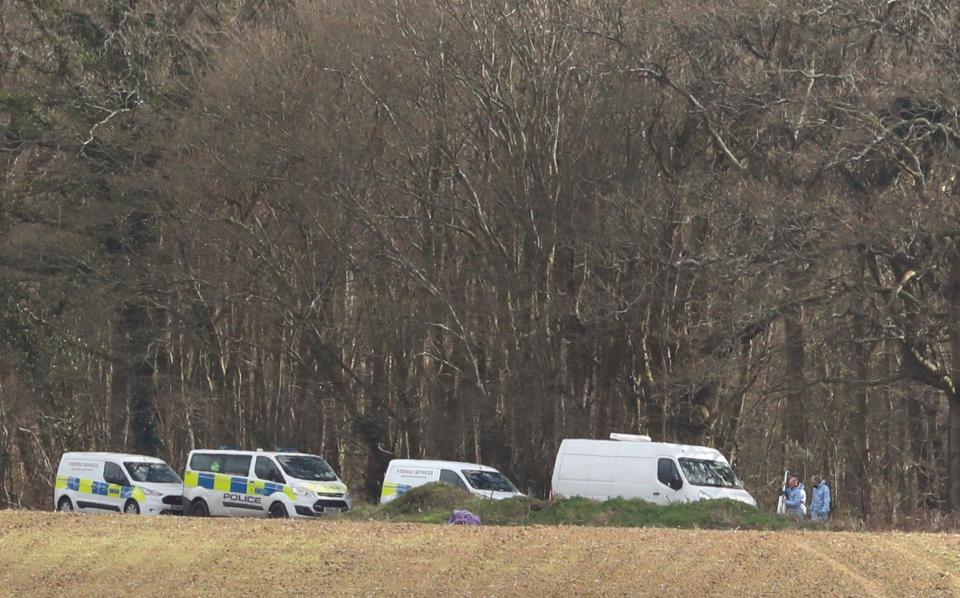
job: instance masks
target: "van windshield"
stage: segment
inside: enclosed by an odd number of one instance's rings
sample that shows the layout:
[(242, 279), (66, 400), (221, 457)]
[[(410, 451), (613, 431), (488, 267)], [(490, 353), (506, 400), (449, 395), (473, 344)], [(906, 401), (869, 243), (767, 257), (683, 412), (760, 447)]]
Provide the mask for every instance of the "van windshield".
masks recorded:
[(287, 475), (297, 479), (311, 481), (337, 481), (338, 479), (335, 473), (325, 461), (319, 457), (303, 455), (278, 455), (276, 458)]
[(462, 473), (466, 478), (471, 487), (477, 490), (484, 491), (506, 492), (517, 493), (518, 491), (514, 485), (504, 476), (498, 472), (474, 470), (463, 470)]
[(170, 466), (164, 463), (129, 462), (125, 462), (124, 466), (131, 478), (134, 482), (149, 483), (172, 483), (177, 484), (182, 483), (180, 478)]
[(730, 466), (723, 462), (719, 461), (685, 458), (679, 458), (679, 463), (689, 483), (696, 486), (704, 486), (728, 488), (742, 488), (742, 485)]

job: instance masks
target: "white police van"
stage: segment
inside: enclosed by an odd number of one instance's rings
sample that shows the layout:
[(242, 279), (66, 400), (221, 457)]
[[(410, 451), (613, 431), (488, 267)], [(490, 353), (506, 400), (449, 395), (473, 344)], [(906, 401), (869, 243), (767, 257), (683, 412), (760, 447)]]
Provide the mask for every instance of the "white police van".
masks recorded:
[(53, 498), (54, 507), (59, 511), (96, 512), (118, 512), (149, 515), (182, 513), (182, 484), (180, 478), (170, 466), (160, 459), (142, 455), (101, 452), (68, 452), (63, 454), (58, 469)]
[(184, 475), (183, 493), (185, 510), (191, 516), (288, 517), (315, 517), (325, 513), (345, 512), (351, 508), (351, 498), (347, 488), (326, 461), (315, 455), (296, 452), (252, 450), (221, 450), (195, 450), (190, 452)]

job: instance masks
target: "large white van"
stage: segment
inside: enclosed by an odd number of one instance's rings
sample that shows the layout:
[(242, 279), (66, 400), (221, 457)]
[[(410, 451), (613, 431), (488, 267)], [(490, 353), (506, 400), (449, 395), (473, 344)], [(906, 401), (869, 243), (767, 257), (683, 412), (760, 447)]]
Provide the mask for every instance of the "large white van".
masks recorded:
[(743, 487), (741, 482), (721, 453), (715, 449), (706, 447), (654, 442), (647, 436), (624, 434), (610, 434), (610, 440), (578, 439), (566, 439), (561, 442), (552, 477), (552, 496), (567, 497), (583, 497), (598, 500), (605, 500), (617, 497), (642, 499), (657, 504), (665, 504), (723, 498), (734, 499), (756, 507), (756, 501)]
[(324, 513), (343, 512), (351, 509), (351, 498), (347, 488), (330, 466), (319, 456), (297, 452), (225, 450), (193, 450), (188, 457), (183, 486), (184, 505), (189, 515), (197, 516), (297, 517), (316, 517)]
[(380, 500), (381, 504), (389, 502), (413, 488), (432, 482), (444, 482), (466, 490), (472, 494), (498, 500), (522, 495), (512, 482), (494, 468), (474, 463), (428, 460), (395, 459), (390, 461), (384, 479)]
[(100, 512), (121, 512), (131, 514), (179, 514), (183, 511), (181, 505), (182, 484), (180, 478), (168, 464), (157, 458), (140, 455), (99, 452), (69, 452), (63, 454), (58, 469), (53, 498), (54, 507), (59, 511)]

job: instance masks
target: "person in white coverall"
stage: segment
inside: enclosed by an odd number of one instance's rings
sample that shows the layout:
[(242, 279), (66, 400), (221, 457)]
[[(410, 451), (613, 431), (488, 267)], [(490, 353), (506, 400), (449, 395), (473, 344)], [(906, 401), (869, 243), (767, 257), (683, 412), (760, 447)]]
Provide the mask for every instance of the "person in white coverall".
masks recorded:
[(812, 488), (811, 519), (814, 521), (826, 521), (830, 512), (831, 502), (831, 492), (827, 481), (817, 474), (811, 480)]
[(806, 513), (806, 495), (803, 484), (799, 482), (798, 477), (790, 477), (786, 488), (783, 490), (784, 498), (785, 513), (788, 515), (803, 517)]

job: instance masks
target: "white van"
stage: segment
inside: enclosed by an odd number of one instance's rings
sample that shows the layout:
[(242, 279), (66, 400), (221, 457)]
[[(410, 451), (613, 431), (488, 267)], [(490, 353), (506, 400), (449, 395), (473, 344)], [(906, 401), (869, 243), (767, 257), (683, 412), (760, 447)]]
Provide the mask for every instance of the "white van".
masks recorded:
[(474, 463), (446, 461), (395, 459), (390, 461), (384, 479), (380, 500), (380, 505), (389, 502), (413, 488), (432, 482), (445, 482), (468, 491), (472, 494), (498, 500), (522, 495), (512, 483), (495, 468)]
[(175, 471), (166, 462), (153, 457), (129, 454), (98, 452), (69, 452), (63, 454), (58, 469), (53, 499), (54, 508), (59, 511), (100, 512), (121, 512), (131, 514), (182, 514), (182, 483)]
[(568, 497), (583, 497), (598, 500), (605, 500), (617, 497), (637, 498), (660, 505), (709, 499), (728, 498), (756, 506), (756, 501), (743, 487), (741, 482), (721, 453), (715, 449), (706, 447), (654, 442), (647, 436), (624, 434), (610, 434), (610, 440), (579, 439), (566, 439), (561, 442), (553, 472), (551, 496)]
[(274, 451), (212, 450), (193, 450), (188, 457), (183, 486), (184, 506), (189, 515), (200, 516), (292, 517), (317, 517), (324, 513), (345, 512), (351, 508), (351, 498), (347, 488), (326, 461), (315, 455), (293, 452)]

